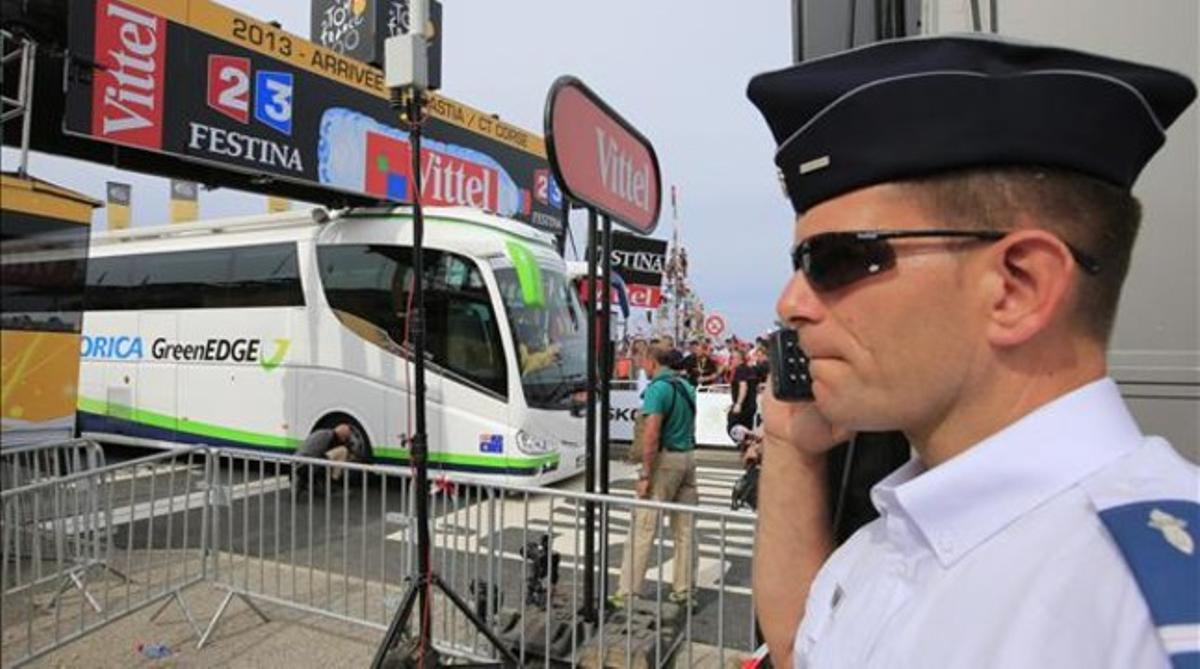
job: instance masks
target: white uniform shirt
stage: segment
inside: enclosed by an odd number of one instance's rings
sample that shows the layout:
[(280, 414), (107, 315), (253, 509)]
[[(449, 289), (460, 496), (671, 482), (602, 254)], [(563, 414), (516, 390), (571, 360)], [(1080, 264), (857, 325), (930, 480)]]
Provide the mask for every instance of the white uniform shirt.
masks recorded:
[(1167, 667), (1169, 663), (1135, 579), (1080, 483), (1140, 448), (1171, 448), (1160, 439), (1143, 437), (1112, 380), (1104, 378), (1061, 397), (928, 472), (914, 458), (872, 489), (872, 501), (882, 516), (861, 529), (830, 558), (815, 578), (794, 646), (796, 668), (853, 667), (1088, 667)]

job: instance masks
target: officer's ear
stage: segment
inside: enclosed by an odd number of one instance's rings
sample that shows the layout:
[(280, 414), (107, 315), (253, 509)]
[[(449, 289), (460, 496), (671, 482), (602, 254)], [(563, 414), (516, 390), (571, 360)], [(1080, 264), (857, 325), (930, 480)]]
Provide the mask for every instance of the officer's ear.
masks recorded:
[(985, 278), (979, 283), (985, 292), (989, 320), (986, 329), (989, 342), (998, 348), (1023, 345), (1063, 320), (1078, 270), (1069, 249), (1063, 241), (1048, 231), (1030, 227), (1019, 228), (993, 244), (986, 252)]

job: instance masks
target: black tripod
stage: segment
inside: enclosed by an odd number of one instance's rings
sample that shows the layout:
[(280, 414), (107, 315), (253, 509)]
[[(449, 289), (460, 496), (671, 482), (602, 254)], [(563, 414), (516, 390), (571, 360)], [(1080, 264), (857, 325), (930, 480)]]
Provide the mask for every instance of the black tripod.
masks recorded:
[(420, 195), (421, 188), (420, 140), (424, 109), (424, 94), (417, 86), (393, 90), (392, 106), (401, 110), (409, 126), (412, 164), (413, 246), (412, 266), (414, 275), (410, 327), (415, 383), (415, 431), (410, 440), (411, 464), (414, 474), (417, 532), (418, 574), (409, 578), (409, 586), (372, 663), (373, 669), (382, 669), (390, 652), (396, 649), (400, 636), (407, 627), (414, 604), (420, 602), (419, 635), (414, 644), (414, 650), (405, 660), (404, 665), (421, 667), (436, 666), (436, 654), (433, 649), (429, 608), (431, 591), (434, 586), (459, 609), (479, 632), (484, 635), (497, 651), (501, 659), (495, 662), (455, 666), (518, 667), (518, 660), (494, 633), (432, 568), (430, 563), (428, 456), (426, 417), (423, 239), (423, 215)]

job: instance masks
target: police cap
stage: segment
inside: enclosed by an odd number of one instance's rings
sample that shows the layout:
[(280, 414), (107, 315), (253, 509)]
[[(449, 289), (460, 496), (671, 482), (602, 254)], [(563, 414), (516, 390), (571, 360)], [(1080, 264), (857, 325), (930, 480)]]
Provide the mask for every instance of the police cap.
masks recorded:
[(779, 147), (774, 157), (795, 210), (800, 213), (825, 200), (865, 186), (946, 171), (988, 165), (1039, 165), (1076, 171), (1128, 189), (1165, 139), (1165, 130), (1197, 95), (1190, 79), (1167, 70), (1083, 52), (977, 35), (956, 35), (883, 41), (753, 77), (746, 93), (763, 114)]

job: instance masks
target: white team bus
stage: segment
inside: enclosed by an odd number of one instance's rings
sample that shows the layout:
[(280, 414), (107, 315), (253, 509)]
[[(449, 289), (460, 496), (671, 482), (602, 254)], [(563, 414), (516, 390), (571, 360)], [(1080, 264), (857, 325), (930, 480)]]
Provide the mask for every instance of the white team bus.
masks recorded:
[[(319, 210), (110, 232), (94, 236), (88, 268), (77, 420), (82, 434), (111, 442), (139, 445), (199, 443), (291, 452), (314, 430), (346, 421), (363, 436), (378, 463), (407, 465), (412, 429), (412, 368), (409, 344), (412, 224), (410, 209), (349, 210), (331, 217)], [(520, 223), (464, 208), (426, 208), (425, 256), (428, 429), (431, 474), (531, 484), (550, 483), (581, 471), (584, 463), (583, 428), (577, 395), (585, 380), (586, 321), (550, 235)]]

